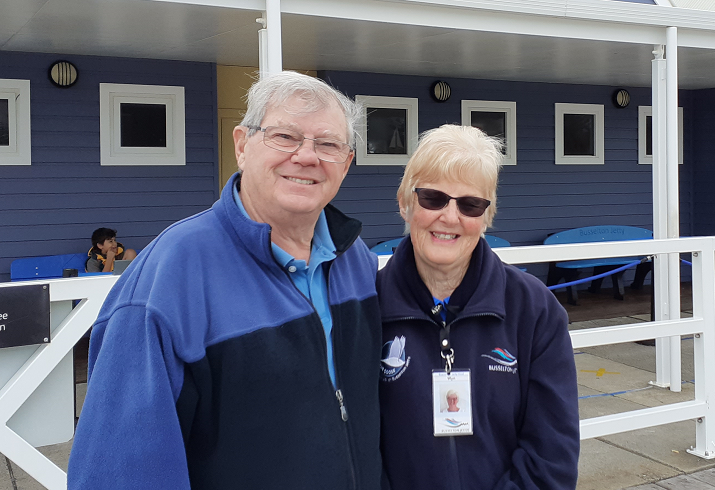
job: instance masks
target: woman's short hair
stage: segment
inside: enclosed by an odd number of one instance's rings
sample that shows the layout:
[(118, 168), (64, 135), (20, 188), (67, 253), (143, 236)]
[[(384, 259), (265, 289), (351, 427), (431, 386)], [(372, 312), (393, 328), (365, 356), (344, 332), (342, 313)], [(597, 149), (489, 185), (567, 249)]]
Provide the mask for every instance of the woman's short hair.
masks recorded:
[(404, 209), (407, 216), (411, 214), (413, 205), (416, 201), (414, 189), (424, 183), (434, 183), (442, 181), (471, 184), (483, 190), (487, 195), (479, 196), (492, 201), (484, 215), (484, 222), (487, 227), (491, 226), (496, 210), (496, 192), (499, 171), (502, 165), (503, 155), (501, 150), (503, 145), (499, 139), (487, 136), (483, 131), (473, 127), (446, 124), (422, 134), (417, 148), (407, 164), (397, 195), (398, 200)]
[[(361, 114), (361, 106), (322, 80), (306, 75), (290, 71), (284, 71), (279, 73), (265, 77), (253, 84), (247, 95), (247, 110), (242, 122), (241, 126), (260, 126), (269, 108), (281, 106), (287, 99), (296, 96), (306, 103), (306, 109), (312, 112), (324, 109), (335, 103), (340, 107), (345, 115), (348, 143), (353, 149), (355, 148), (356, 132), (356, 126)], [(252, 136), (257, 130), (250, 129), (247, 136)]]

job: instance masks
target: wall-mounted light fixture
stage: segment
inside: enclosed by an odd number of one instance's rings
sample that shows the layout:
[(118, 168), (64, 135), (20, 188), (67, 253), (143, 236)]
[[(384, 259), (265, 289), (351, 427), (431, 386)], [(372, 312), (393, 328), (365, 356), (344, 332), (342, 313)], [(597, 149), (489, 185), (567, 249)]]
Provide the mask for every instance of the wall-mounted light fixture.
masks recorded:
[(444, 81), (436, 80), (431, 86), (430, 92), (433, 99), (438, 102), (445, 102), (450, 98), (451, 94), (451, 89), (448, 83)]
[(630, 95), (628, 91), (624, 89), (619, 89), (614, 92), (613, 97), (613, 101), (614, 105), (618, 108), (624, 108), (628, 106), (630, 102)]
[(78, 70), (70, 61), (59, 60), (52, 64), (49, 69), (48, 74), (50, 81), (56, 86), (62, 88), (67, 88), (75, 84), (78, 78)]

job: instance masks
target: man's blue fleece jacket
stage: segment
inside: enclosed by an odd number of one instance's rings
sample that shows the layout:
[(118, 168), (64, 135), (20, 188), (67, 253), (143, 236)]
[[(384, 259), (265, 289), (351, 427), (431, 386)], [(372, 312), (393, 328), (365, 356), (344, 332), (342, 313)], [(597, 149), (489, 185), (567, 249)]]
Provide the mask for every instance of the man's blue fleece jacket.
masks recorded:
[(337, 257), (325, 265), (332, 318), (336, 387), (332, 385), (327, 366), (326, 339), (319, 315), (274, 259), (270, 243), (270, 227), (245, 218), (232, 198), (232, 187), (240, 184), (240, 177), (233, 176), (212, 208), (169, 227), (140, 254), (110, 293), (93, 328), (90, 345), (88, 392), (79, 422), (69, 463), (68, 482), (69, 489), (215, 489), (376, 489), (380, 484), (378, 380), (379, 376), (380, 324), (374, 281), (378, 262), (359, 238), (361, 224), (329, 206), (324, 209)]

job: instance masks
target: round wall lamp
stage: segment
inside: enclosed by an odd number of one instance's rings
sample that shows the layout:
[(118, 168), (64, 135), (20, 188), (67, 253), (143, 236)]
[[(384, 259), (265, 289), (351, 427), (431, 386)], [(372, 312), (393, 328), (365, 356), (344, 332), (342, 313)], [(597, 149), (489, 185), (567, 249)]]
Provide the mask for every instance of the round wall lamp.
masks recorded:
[(78, 78), (78, 69), (69, 61), (60, 60), (52, 64), (49, 69), (48, 74), (50, 81), (56, 86), (62, 88), (67, 88), (75, 84)]
[(447, 82), (438, 80), (434, 82), (431, 86), (430, 92), (433, 99), (438, 102), (445, 102), (450, 98), (451, 94), (451, 88)]
[(628, 91), (624, 89), (619, 89), (614, 92), (613, 97), (613, 101), (614, 105), (618, 108), (624, 108), (628, 106), (630, 102), (630, 95)]

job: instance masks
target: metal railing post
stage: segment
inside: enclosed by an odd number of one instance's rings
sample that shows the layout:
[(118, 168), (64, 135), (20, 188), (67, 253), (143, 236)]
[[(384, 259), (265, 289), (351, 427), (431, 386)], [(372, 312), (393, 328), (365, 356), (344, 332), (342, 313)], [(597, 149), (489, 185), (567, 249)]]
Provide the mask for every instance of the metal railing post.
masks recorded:
[(698, 418), (696, 424), (696, 445), (687, 452), (706, 459), (715, 459), (715, 408), (711, 402), (715, 393), (715, 332), (715, 254), (712, 244), (709, 249), (693, 253), (692, 272), (693, 318), (702, 317), (704, 324), (704, 330), (702, 334), (696, 334), (694, 340), (695, 401), (705, 402), (706, 408), (705, 416)]

